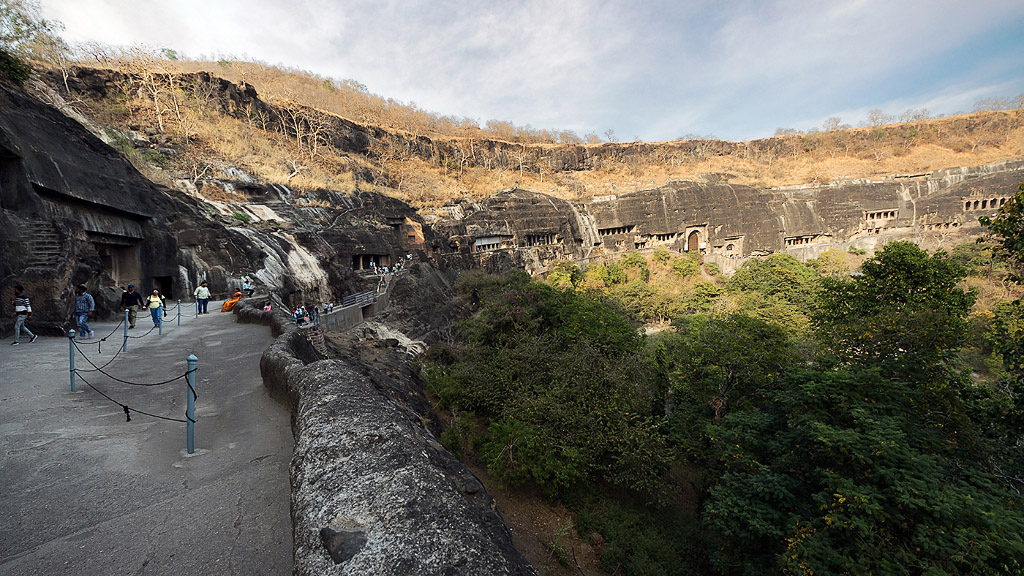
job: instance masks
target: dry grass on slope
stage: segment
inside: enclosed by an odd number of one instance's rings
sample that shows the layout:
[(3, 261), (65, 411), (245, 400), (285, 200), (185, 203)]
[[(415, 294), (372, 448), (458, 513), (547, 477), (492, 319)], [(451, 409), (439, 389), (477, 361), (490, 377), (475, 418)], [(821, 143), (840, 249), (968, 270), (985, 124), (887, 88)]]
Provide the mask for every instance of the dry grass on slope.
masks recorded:
[[(1024, 114), (1021, 110), (989, 112), (903, 124), (784, 136), (742, 143), (707, 142), (707, 151), (690, 152), (702, 142), (604, 143), (587, 147), (597, 158), (589, 170), (553, 171), (544, 160), (549, 151), (567, 148), (562, 144), (502, 144), (511, 157), (521, 153), (525, 160), (497, 162), (492, 158), (453, 165), (450, 157), (425, 158), (377, 141), (368, 154), (347, 153), (326, 145), (312, 146), (284, 132), (264, 129), (256, 123), (221, 115), (210, 108), (210, 93), (198, 94), (175, 82), (152, 91), (158, 78), (128, 75), (126, 82), (138, 82), (119, 91), (121, 99), (84, 103), (99, 122), (123, 126), (160, 127), (185, 153), (163, 160), (162, 167), (194, 182), (206, 177), (221, 177), (211, 165), (234, 164), (264, 182), (287, 185), (301, 195), (304, 189), (324, 188), (348, 194), (358, 189), (373, 190), (405, 200), (425, 212), (436, 212), (449, 200), (464, 198), (482, 199), (501, 189), (517, 186), (571, 200), (583, 200), (594, 195), (615, 194), (664, 185), (669, 180), (696, 180), (709, 173), (724, 173), (732, 183), (763, 187), (827, 183), (864, 178), (877, 180), (893, 174), (921, 173), (949, 167), (985, 164), (1024, 156)], [(201, 70), (257, 86), (261, 97), (282, 106), (289, 101), (365, 124), (377, 121), (394, 134), (427, 135), (455, 150), (484, 144), (480, 130), (441, 130), (440, 125), (460, 126), (360, 91), (359, 86), (325, 85), (323, 78), (252, 63), (210, 63), (161, 61), (154, 75)], [(148, 156), (137, 158), (145, 172)], [(166, 179), (166, 175), (149, 171), (152, 177)], [(133, 62), (136, 75), (143, 62)]]

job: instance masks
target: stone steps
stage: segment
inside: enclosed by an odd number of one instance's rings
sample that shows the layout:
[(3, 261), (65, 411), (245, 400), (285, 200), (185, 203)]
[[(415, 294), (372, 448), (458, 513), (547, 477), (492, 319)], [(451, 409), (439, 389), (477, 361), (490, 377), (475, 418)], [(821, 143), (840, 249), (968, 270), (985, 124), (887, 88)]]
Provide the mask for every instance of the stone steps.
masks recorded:
[(26, 221), (20, 229), (22, 241), (25, 246), (27, 259), (25, 267), (25, 271), (51, 271), (63, 257), (63, 244), (57, 231), (49, 221)]

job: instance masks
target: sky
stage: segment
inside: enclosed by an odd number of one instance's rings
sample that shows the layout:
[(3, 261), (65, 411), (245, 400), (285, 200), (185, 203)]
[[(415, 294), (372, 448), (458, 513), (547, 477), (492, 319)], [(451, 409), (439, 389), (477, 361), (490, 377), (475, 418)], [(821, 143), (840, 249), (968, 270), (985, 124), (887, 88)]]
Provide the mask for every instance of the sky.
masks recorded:
[(185, 57), (249, 59), (306, 70), (325, 77), (356, 80), (373, 93), (440, 114), (479, 121), (498, 120), (530, 127), (611, 136), (617, 141), (661, 141), (696, 135), (739, 141), (771, 136), (778, 128), (819, 129), (830, 116), (857, 127), (874, 109), (897, 116), (909, 110), (927, 110), (932, 116), (972, 111), (979, 100), (1024, 94), (1024, 0), (199, 0), (40, 0), (43, 16), (63, 22), (66, 41), (173, 49)]

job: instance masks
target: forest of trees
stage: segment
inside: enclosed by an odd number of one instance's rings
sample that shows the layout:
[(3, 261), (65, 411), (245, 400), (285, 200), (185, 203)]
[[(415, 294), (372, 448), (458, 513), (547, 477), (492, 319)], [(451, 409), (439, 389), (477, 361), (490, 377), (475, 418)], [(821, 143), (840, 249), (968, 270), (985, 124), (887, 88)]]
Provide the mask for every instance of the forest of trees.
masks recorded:
[[(992, 309), (978, 310), (975, 291), (964, 284), (968, 275), (1014, 275), (1024, 254), (1024, 195), (1018, 194), (989, 224), (997, 240), (929, 254), (910, 242), (893, 242), (862, 262), (854, 275), (838, 253), (805, 264), (782, 254), (751, 261), (727, 280), (692, 257), (661, 252), (589, 266), (585, 272), (566, 262), (540, 282), (518, 272), (506, 277), (468, 274), (460, 288), (479, 297), (479, 310), (459, 326), (456, 341), (430, 349), (426, 369), (433, 394), (452, 419), (442, 440), (454, 452), (484, 465), (492, 475), (509, 486), (535, 486), (573, 511), (579, 536), (601, 541), (601, 569), (620, 574), (1021, 574), (1024, 552), (1024, 315), (1020, 300), (985, 303)], [(637, 326), (671, 317), (671, 328), (647, 335)]]

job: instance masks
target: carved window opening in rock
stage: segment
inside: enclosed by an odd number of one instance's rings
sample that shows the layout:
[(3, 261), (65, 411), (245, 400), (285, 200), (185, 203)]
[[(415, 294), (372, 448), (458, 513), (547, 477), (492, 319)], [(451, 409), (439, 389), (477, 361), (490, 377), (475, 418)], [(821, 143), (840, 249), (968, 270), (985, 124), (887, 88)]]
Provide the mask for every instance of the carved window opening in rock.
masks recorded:
[(698, 231), (692, 231), (688, 236), (687, 240), (686, 249), (688, 251), (695, 251), (699, 250), (700, 242), (700, 235)]
[(599, 236), (605, 236), (627, 234), (632, 233), (635, 228), (635, 225), (628, 225), (619, 227), (607, 228), (599, 229)]
[(647, 244), (647, 242), (642, 240), (638, 241), (634, 241), (634, 249), (642, 249), (646, 248)]
[(976, 200), (973, 204), (973, 208), (976, 210), (979, 209), (980, 203), (980, 201)]
[(890, 220), (898, 218), (898, 210), (886, 210), (888, 211), (864, 212), (864, 219), (869, 221), (872, 220)]
[(656, 234), (655, 237), (656, 241), (665, 242), (670, 241), (676, 238), (677, 233), (666, 233), (662, 234)]
[(726, 245), (725, 249), (727, 252), (731, 252), (735, 249), (734, 244), (730, 244), (732, 243)]
[(474, 252), (483, 252), (495, 250), (502, 248), (506, 248), (511, 247), (511, 237), (497, 236), (492, 236), (488, 237), (482, 237), (474, 240)]
[(983, 209), (987, 209), (988, 207), (988, 200), (986, 199), (984, 200), (982, 200), (981, 207)]
[(527, 234), (525, 237), (525, 246), (529, 247), (538, 246), (551, 245), (556, 243), (556, 233), (540, 233), (538, 234)]
[(964, 210), (970, 210), (971, 208), (971, 203), (970, 201), (966, 201), (964, 206)]
[(999, 202), (999, 206), (1001, 207), (1006, 203), (1007, 199), (1008, 198), (1001, 198)]

